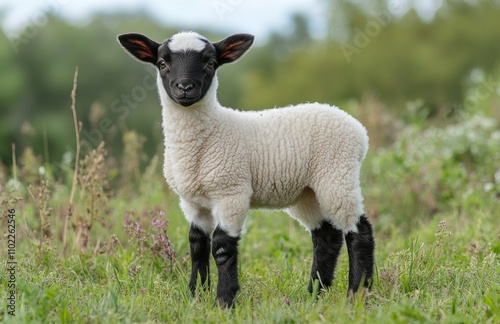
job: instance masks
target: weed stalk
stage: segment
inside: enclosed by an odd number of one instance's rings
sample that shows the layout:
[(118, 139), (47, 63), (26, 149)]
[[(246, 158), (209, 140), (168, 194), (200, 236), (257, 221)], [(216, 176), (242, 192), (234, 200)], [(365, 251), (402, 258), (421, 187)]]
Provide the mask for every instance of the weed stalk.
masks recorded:
[(68, 224), (69, 220), (73, 213), (73, 205), (77, 182), (78, 171), (80, 150), (80, 137), (81, 125), (78, 121), (76, 113), (76, 93), (77, 85), (78, 69), (78, 65), (75, 69), (73, 84), (73, 87), (71, 93), (71, 108), (73, 116), (74, 125), (76, 140), (76, 149), (74, 170), (71, 189), (68, 209), (67, 214), (65, 218), (63, 230), (63, 250), (61, 255), (62, 257), (66, 255), (67, 247), (67, 236)]

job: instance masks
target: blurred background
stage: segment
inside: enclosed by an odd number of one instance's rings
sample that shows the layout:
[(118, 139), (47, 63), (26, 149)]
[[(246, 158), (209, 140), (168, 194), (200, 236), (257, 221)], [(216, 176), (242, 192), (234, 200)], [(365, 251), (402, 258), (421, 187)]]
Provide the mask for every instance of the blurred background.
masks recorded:
[[(259, 321), (255, 309), (263, 310), (264, 322), (306, 322), (336, 318), (360, 322), (459, 322), (498, 323), (499, 306), (500, 204), (500, 0), (145, 0), (0, 0), (0, 214), (6, 231), (0, 235), (0, 249), (8, 260), (17, 254), (18, 322), (87, 322), (141, 322), (204, 321)], [(243, 110), (255, 110), (307, 102), (323, 102), (338, 106), (355, 117), (367, 128), (371, 144), (360, 175), (366, 214), (373, 224), (377, 242), (377, 268), (374, 292), (344, 303), (347, 279), (347, 253), (342, 253), (338, 282), (328, 295), (341, 302), (333, 309), (320, 299), (305, 297), (301, 281), (309, 276), (303, 261), (311, 260), (310, 239), (298, 223), (279, 212), (253, 211), (246, 220), (239, 268), (248, 284), (240, 299), (251, 303), (230, 316), (209, 310), (214, 305), (209, 293), (193, 302), (188, 298), (189, 228), (178, 205), (178, 198), (168, 187), (162, 174), (163, 152), (160, 106), (156, 89), (154, 68), (133, 60), (115, 41), (118, 34), (138, 31), (160, 42), (181, 30), (194, 30), (216, 42), (232, 33), (250, 33), (256, 35), (255, 45), (242, 60), (218, 70), (220, 104)], [(78, 156), (71, 95), (76, 66), (78, 70), (75, 109), (81, 125)], [(0, 286), (7, 288), (7, 276), (0, 276)]]
[(500, 70), (500, 0), (380, 0), (376, 1), (320, 0), (292, 1), (229, 0), (193, 1), (105, 1), (38, 0), (36, 1), (0, 1), (0, 162), (7, 166), (12, 164), (12, 142), (18, 155), (28, 146), (47, 163), (62, 164), (72, 160), (75, 144), (70, 95), (75, 67), (79, 67), (76, 109), (82, 125), (82, 157), (104, 140), (110, 156), (119, 158), (123, 152), (123, 137), (130, 129), (138, 133), (143, 148), (142, 165), (161, 148), (160, 107), (154, 84), (154, 69), (131, 59), (116, 42), (117, 33), (140, 32), (160, 41), (181, 30), (194, 30), (215, 41), (237, 31), (256, 34), (256, 45), (243, 60), (220, 70), (219, 100), (224, 105), (247, 111), (312, 101), (334, 104), (351, 113), (367, 126), (373, 148), (391, 145), (406, 125), (444, 125), (471, 111), (482, 111), (498, 121), (500, 115), (498, 102)]

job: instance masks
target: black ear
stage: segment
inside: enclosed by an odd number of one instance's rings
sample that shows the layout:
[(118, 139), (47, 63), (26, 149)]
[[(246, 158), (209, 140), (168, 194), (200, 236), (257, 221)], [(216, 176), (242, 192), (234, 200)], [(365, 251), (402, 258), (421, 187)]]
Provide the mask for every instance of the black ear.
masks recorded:
[(127, 34), (122, 34), (118, 36), (118, 41), (125, 50), (141, 61), (151, 63), (156, 65), (158, 58), (158, 49), (160, 44), (156, 42), (141, 34), (133, 33)]
[(254, 40), (254, 36), (249, 34), (235, 34), (228, 37), (216, 43), (213, 43), (217, 53), (217, 60), (219, 65), (233, 62), (241, 57), (251, 46)]

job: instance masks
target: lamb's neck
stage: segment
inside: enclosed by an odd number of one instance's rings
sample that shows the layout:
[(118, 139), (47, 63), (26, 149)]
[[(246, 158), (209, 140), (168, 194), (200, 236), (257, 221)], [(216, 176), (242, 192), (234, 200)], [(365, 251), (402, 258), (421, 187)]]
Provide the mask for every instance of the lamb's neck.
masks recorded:
[(172, 102), (162, 102), (162, 123), (166, 143), (183, 143), (197, 141), (208, 136), (212, 128), (214, 118), (217, 116), (217, 111), (220, 106), (216, 99), (188, 107), (184, 107)]

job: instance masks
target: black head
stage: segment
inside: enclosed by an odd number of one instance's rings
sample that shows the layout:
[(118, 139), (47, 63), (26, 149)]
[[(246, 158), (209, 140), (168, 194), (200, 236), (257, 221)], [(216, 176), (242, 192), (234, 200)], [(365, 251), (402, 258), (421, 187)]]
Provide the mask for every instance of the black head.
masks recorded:
[(215, 43), (210, 42), (202, 36), (193, 32), (181, 32), (166, 40), (162, 43), (158, 43), (143, 35), (134, 33), (118, 35), (118, 40), (125, 50), (141, 61), (153, 64), (157, 67), (163, 84), (157, 84), (161, 91), (161, 85), (171, 99), (182, 106), (190, 106), (202, 99), (210, 88), (217, 69), (221, 65), (233, 62), (239, 58), (249, 49), (253, 42), (254, 36), (247, 34), (235, 34)]

